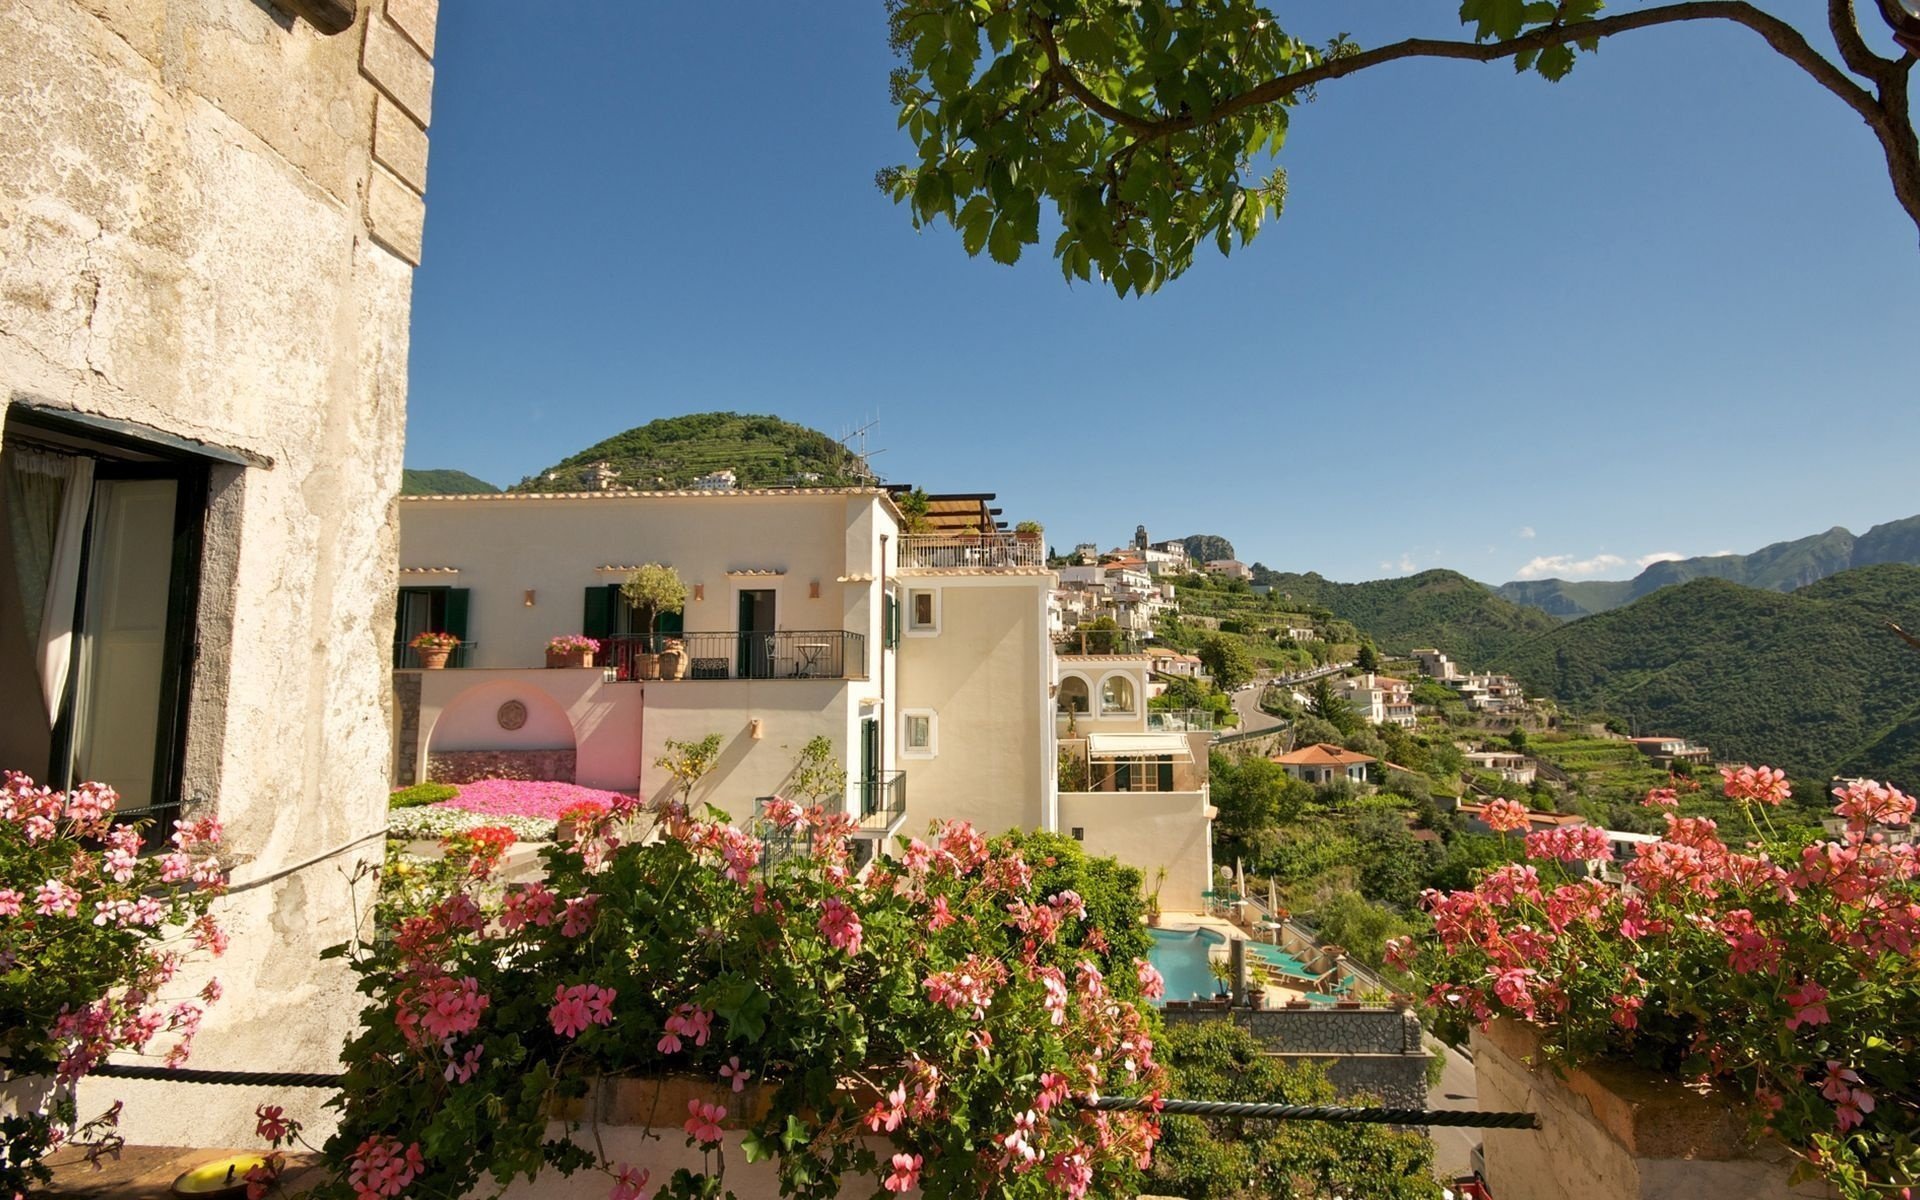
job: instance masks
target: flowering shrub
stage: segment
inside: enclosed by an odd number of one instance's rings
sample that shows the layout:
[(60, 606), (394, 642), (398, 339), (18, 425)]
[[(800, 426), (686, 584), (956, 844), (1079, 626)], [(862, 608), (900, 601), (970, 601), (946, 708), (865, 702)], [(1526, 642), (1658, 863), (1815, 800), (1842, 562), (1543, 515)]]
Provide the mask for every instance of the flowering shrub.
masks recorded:
[[(1565, 829), (1527, 837), (1528, 863), (1509, 863), (1485, 873), (1471, 890), (1424, 895), (1435, 927), (1418, 945), (1405, 938), (1391, 948), (1392, 959), (1429, 983), (1428, 1004), (1454, 1028), (1506, 1015), (1542, 1028), (1545, 1056), (1567, 1064), (1607, 1055), (1724, 1087), (1749, 1097), (1756, 1131), (1774, 1134), (1847, 1197), (1884, 1195), (1920, 1185), (1920, 862), (1912, 845), (1890, 846), (1872, 830), (1910, 824), (1916, 803), (1893, 788), (1863, 781), (1834, 790), (1844, 836), (1810, 841), (1773, 837), (1765, 812), (1791, 795), (1785, 776), (1768, 768), (1723, 768), (1725, 796), (1745, 807), (1753, 837), (1732, 845), (1710, 819), (1665, 812), (1666, 833), (1621, 866), (1624, 889), (1568, 874), (1561, 864), (1600, 856), (1604, 840)], [(1671, 789), (1655, 789), (1644, 803), (1665, 810), (1676, 802)]]
[(548, 841), (554, 836), (555, 821), (536, 818), (486, 814), (435, 804), (389, 811), (388, 832), (391, 838), (427, 840), (438, 840), (453, 834), (489, 826), (510, 828), (522, 841)]
[(602, 648), (598, 640), (578, 634), (569, 634), (553, 637), (546, 646), (550, 652), (563, 655), (581, 652), (596, 653)]
[(588, 788), (562, 782), (490, 779), (462, 785), (456, 797), (443, 802), (441, 806), (494, 816), (513, 816), (554, 821), (581, 804), (594, 804), (605, 812), (630, 799), (621, 793)]
[(408, 644), (411, 649), (424, 650), (454, 649), (462, 643), (460, 638), (448, 632), (432, 631), (423, 631), (412, 638)]
[[(602, 1171), (614, 1200), (725, 1195), (721, 1137), (745, 1109), (735, 1093), (759, 1086), (769, 1108), (744, 1128), (745, 1157), (776, 1159), (783, 1195), (837, 1196), (841, 1175), (865, 1175), (887, 1192), (1018, 1197), (1128, 1195), (1158, 1134), (1151, 1114), (1097, 1114), (1074, 1105), (1078, 1092), (1151, 1093), (1160, 1078), (1140, 996), (1152, 983), (1135, 873), (1084, 856), (1064, 839), (987, 839), (960, 824), (904, 845), (900, 861), (852, 872), (846, 818), (781, 801), (768, 805), (766, 828), (796, 835), (805, 853), (768, 866), (755, 835), (669, 800), (644, 813), (625, 796), (611, 812), (547, 852), (549, 879), (500, 889), (468, 875), (440, 902), (352, 957), (372, 1002), (347, 1053), (341, 1128), (326, 1148), (340, 1175), (325, 1194), (365, 1200), (398, 1193), (451, 1197), (547, 1169)], [(711, 1080), (711, 1097), (690, 1102), (681, 1129), (707, 1165), (663, 1180), (594, 1152), (595, 1137), (547, 1141), (557, 1102), (582, 1097), (601, 1076), (671, 1071)]]
[[(9, 1076), (51, 1075), (65, 1084), (79, 1079), (112, 1052), (157, 1050), (170, 1066), (185, 1061), (206, 1005), (219, 997), (219, 984), (210, 982), (197, 997), (163, 995), (185, 955), (197, 950), (221, 953), (227, 937), (207, 909), (226, 881), (213, 851), (221, 834), (217, 822), (202, 819), (180, 826), (165, 853), (144, 856), (141, 827), (111, 821), (117, 795), (107, 786), (88, 782), (66, 794), (37, 786), (25, 775), (8, 771), (0, 785), (0, 1067)], [(0, 1123), (0, 1195), (17, 1195), (47, 1177), (37, 1160), (62, 1137), (58, 1123), (72, 1121), (71, 1100), (62, 1100), (53, 1112), (29, 1113)]]

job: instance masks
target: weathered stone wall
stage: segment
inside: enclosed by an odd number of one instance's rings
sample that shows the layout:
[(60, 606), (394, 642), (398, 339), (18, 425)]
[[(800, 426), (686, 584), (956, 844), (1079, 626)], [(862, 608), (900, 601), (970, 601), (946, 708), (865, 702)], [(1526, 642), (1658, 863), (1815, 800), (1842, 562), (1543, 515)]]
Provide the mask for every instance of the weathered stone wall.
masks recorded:
[[(234, 891), (220, 906), (233, 946), (216, 971), (226, 989), (197, 1038), (195, 1066), (331, 1069), (357, 1009), (345, 969), (316, 956), (355, 927), (348, 875), (380, 855), (390, 742), (388, 665), (396, 565), (390, 511), (400, 478), (412, 268), (419, 262), (436, 0), (362, 0), (354, 27), (329, 37), (261, 0), (8, 0), (0, 6), (0, 398), (110, 417), (260, 456), (272, 465), (214, 470), (187, 741), (185, 794), (193, 810), (217, 812), (228, 832)], [(134, 1141), (243, 1145), (251, 1140), (256, 1090), (88, 1082), (82, 1106), (126, 1098), (123, 1129)], [(318, 1094), (273, 1094), (325, 1133)]]
[(393, 786), (397, 788), (407, 787), (419, 782), (416, 769), (419, 754), (422, 681), (420, 674), (410, 672), (393, 672), (393, 716), (396, 732), (392, 771)]
[(1257, 1037), (1271, 1053), (1287, 1059), (1314, 1061), (1324, 1066), (1339, 1096), (1368, 1093), (1393, 1106), (1425, 1108), (1427, 1053), (1424, 1049), (1421, 1026), (1415, 1014), (1398, 1010), (1313, 1008), (1266, 1010), (1169, 1010), (1163, 1014), (1169, 1024), (1231, 1019)]
[(567, 749), (488, 750), (480, 751), (429, 751), (427, 772), (428, 781), (440, 783), (461, 784), (487, 779), (576, 782), (577, 750)]

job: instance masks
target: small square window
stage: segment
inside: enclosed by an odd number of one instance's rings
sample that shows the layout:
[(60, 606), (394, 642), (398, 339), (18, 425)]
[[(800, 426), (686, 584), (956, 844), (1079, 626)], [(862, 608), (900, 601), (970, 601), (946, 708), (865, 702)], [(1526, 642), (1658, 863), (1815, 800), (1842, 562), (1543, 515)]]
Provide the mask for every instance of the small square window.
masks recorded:
[(902, 712), (902, 756), (917, 758), (933, 758), (937, 753), (936, 715), (930, 710), (907, 710)]
[(1085, 838), (1085, 832), (1084, 827), (1072, 827), (1071, 835), (1076, 842), (1084, 842)]
[(938, 634), (940, 625), (940, 612), (939, 593), (934, 590), (912, 590), (907, 593), (908, 633), (924, 636)]

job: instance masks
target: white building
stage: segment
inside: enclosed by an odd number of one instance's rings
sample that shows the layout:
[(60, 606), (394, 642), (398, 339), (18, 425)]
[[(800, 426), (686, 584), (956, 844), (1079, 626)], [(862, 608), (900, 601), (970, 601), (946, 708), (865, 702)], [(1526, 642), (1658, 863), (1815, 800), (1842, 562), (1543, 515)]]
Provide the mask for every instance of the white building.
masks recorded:
[(1475, 770), (1496, 775), (1504, 781), (1524, 786), (1531, 785), (1537, 776), (1537, 764), (1525, 754), (1511, 751), (1475, 751), (1466, 753), (1464, 757), (1469, 766)]
[(1410, 686), (1405, 680), (1377, 674), (1362, 674), (1357, 676), (1336, 680), (1333, 686), (1336, 693), (1344, 698), (1363, 719), (1374, 725), (1389, 724), (1412, 728), (1416, 721)]
[[(886, 848), (896, 833), (923, 835), (933, 819), (965, 819), (984, 829), (1078, 830), (1093, 853), (1120, 853), (1133, 865), (1191, 883), (1192, 905), (1207, 886), (1204, 771), (1197, 801), (1133, 800), (1111, 809), (1061, 795), (1052, 632), (1062, 605), (1038, 547), (1007, 534), (968, 535), (975, 553), (956, 555), (950, 535), (902, 535), (900, 513), (882, 489), (807, 489), (409, 497), (400, 504), (401, 585), (394, 679), (398, 723), (394, 781), (477, 778), (502, 771), (658, 796), (671, 780), (656, 763), (668, 743), (722, 735), (722, 752), (702, 794), (740, 819), (787, 786), (801, 748), (817, 736), (830, 740), (847, 775), (846, 806), (872, 849)], [(685, 646), (685, 678), (647, 679), (648, 656), (662, 644), (639, 628), (618, 587), (635, 565), (671, 564), (689, 589), (685, 611), (661, 622), (662, 633)], [(423, 628), (447, 628), (467, 643), (454, 669), (418, 670), (404, 643)], [(542, 667), (546, 640), (568, 632), (603, 639), (608, 657), (590, 670)], [(1145, 658), (1128, 686), (1144, 733)], [(1121, 708), (1099, 714), (1118, 732)]]
[(733, 490), (738, 486), (736, 473), (730, 469), (722, 469), (696, 477), (691, 486), (697, 490)]
[(1223, 575), (1229, 578), (1248, 580), (1252, 580), (1252, 570), (1244, 563), (1235, 559), (1209, 560), (1205, 565), (1205, 569), (1208, 573)]

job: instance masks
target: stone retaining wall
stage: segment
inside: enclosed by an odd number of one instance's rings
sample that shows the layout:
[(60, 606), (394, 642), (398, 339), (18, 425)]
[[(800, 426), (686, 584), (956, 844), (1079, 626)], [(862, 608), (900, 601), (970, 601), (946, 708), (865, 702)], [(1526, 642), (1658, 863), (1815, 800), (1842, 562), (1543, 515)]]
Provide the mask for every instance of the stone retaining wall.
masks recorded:
[(1275, 1056), (1322, 1063), (1339, 1096), (1368, 1093), (1395, 1107), (1426, 1107), (1428, 1055), (1423, 1045), (1422, 1028), (1415, 1014), (1395, 1009), (1317, 1009), (1167, 1011), (1164, 1016), (1169, 1025), (1229, 1018), (1248, 1030)]
[(427, 757), (427, 777), (432, 782), (462, 784), (487, 779), (575, 782), (577, 753), (574, 748), (562, 749), (522, 749), (514, 750), (430, 751)]

